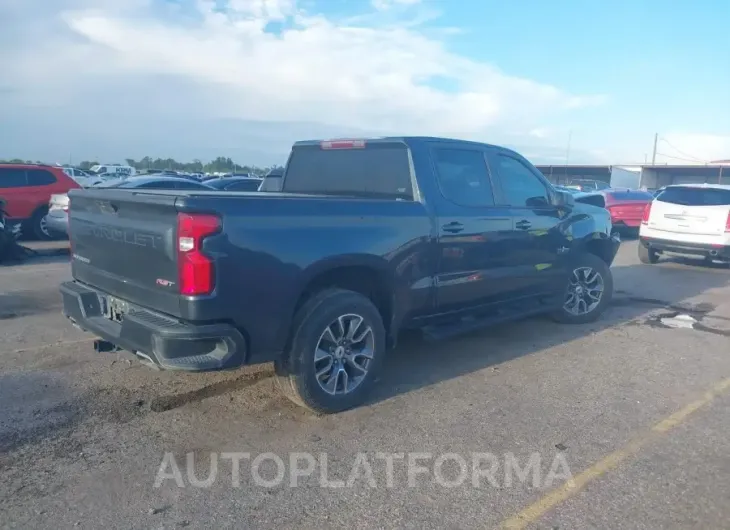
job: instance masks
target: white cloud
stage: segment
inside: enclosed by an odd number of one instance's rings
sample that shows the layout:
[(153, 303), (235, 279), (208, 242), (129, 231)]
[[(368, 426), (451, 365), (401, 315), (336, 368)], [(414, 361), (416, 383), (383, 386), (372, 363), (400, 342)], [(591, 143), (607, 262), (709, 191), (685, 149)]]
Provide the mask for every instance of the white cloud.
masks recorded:
[(422, 0), (371, 0), (372, 6), (377, 10), (381, 11), (385, 11), (391, 9), (395, 7), (412, 6), (420, 3)]
[[(539, 124), (579, 108), (603, 104), (603, 96), (571, 94), (556, 87), (507, 74), (493, 65), (456, 55), (424, 28), (407, 24), (355, 24), (303, 9), (293, 0), (188, 0), (176, 5), (154, 0), (6, 0), (0, 7), (0, 69), (6, 74), (0, 82), (0, 111), (28, 115), (39, 112), (88, 118), (86, 133), (114, 122), (124, 145), (122, 130), (133, 135), (133, 129), (186, 116), (192, 123), (207, 119), (320, 124), (310, 130), (354, 129), (379, 133), (432, 134), (495, 140), (501, 130), (541, 131)], [(414, 8), (416, 0), (378, 0), (376, 7)], [(44, 148), (37, 134), (24, 139)], [(5, 30), (15, 32), (15, 38), (2, 38)], [(80, 144), (67, 149), (84, 150)]]

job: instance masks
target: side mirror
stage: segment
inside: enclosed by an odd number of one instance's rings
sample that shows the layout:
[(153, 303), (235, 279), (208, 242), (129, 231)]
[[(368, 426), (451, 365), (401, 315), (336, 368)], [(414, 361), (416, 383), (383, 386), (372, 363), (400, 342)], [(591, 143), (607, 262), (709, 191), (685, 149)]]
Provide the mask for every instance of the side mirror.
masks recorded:
[(575, 204), (575, 200), (572, 193), (558, 190), (555, 190), (553, 198), (553, 205), (557, 207), (569, 209), (573, 208)]

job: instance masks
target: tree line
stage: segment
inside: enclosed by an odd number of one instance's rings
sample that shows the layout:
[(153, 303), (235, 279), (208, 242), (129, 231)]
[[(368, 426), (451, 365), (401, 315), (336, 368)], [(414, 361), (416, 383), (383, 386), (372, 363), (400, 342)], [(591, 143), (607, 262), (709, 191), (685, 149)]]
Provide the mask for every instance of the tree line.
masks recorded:
[[(146, 156), (138, 160), (130, 158), (124, 159), (126, 165), (133, 166), (137, 171), (150, 170), (171, 170), (195, 173), (241, 173), (264, 174), (277, 166), (263, 167), (247, 164), (240, 164), (227, 157), (218, 157), (208, 163), (195, 158), (192, 162), (180, 162), (171, 158), (163, 159)], [(43, 162), (18, 159), (0, 160), (0, 163), (29, 164), (41, 164)], [(88, 171), (92, 166), (100, 164), (96, 161), (83, 161), (73, 166)]]

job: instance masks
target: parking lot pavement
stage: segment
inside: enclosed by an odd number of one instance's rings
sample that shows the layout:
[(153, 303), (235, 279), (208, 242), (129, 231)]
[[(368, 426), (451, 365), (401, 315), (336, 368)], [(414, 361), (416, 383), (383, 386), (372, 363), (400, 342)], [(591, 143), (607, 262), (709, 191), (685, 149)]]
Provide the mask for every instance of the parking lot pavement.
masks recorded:
[[(635, 242), (624, 242), (614, 267), (616, 299), (601, 322), (566, 328), (539, 317), (435, 344), (409, 335), (390, 357), (370, 404), (335, 416), (315, 417), (286, 402), (273, 387), (268, 366), (217, 374), (181, 374), (150, 371), (122, 354), (93, 354), (88, 337), (67, 325), (61, 316), (56, 285), (69, 274), (62, 259), (0, 268), (1, 317), (0, 356), (0, 518), (10, 528), (175, 528), (311, 528), (495, 528), (505, 524), (515, 528), (724, 528), (730, 515), (728, 503), (730, 371), (728, 349), (730, 270), (677, 259), (651, 267), (637, 264)], [(694, 329), (671, 328), (678, 314), (694, 318)], [(291, 457), (301, 470), (311, 463), (313, 473), (292, 480)], [(235, 486), (231, 460), (240, 457), (239, 485)], [(212, 461), (218, 468), (210, 484), (196, 483), (210, 473)], [(283, 480), (278, 482), (276, 458), (282, 458)], [(461, 458), (466, 464), (464, 476), (458, 474)], [(566, 482), (568, 469), (575, 482)]]

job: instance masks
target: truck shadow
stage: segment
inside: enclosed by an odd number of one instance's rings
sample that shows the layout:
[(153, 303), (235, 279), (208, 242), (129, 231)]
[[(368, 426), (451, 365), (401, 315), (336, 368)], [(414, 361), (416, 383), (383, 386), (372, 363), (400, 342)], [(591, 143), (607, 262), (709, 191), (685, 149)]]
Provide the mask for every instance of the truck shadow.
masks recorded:
[[(426, 340), (417, 331), (403, 334), (396, 350), (390, 353), (377, 386), (370, 399), (370, 404), (490, 367), (496, 367), (505, 362), (577, 340), (590, 334), (625, 325), (645, 325), (658, 328), (659, 316), (671, 316), (685, 312), (699, 321), (716, 307), (709, 303), (697, 303), (696, 297), (711, 290), (726, 287), (730, 282), (730, 271), (723, 267), (680, 266), (686, 263), (697, 264), (679, 258), (666, 260), (655, 266), (632, 265), (612, 267), (614, 278), (614, 299), (605, 314), (595, 323), (582, 325), (567, 325), (554, 323), (547, 317), (532, 318), (474, 332), (451, 340), (435, 342)], [(709, 331), (698, 325), (697, 332)], [(648, 274), (652, 274), (651, 281), (647, 281)]]

